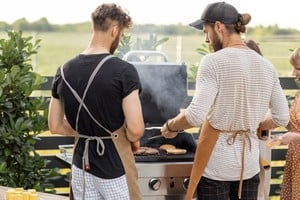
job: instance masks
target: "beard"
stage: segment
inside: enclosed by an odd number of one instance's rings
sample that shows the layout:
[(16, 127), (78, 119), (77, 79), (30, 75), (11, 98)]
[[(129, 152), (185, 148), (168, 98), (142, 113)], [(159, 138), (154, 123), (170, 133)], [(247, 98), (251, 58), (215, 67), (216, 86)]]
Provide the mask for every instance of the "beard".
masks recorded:
[(218, 36), (215, 30), (213, 30), (212, 37), (212, 45), (213, 49), (215, 52), (222, 49), (223, 47), (222, 41), (221, 40)]
[(120, 32), (119, 32), (116, 38), (112, 43), (110, 49), (110, 54), (114, 54), (115, 51), (118, 47), (120, 39)]

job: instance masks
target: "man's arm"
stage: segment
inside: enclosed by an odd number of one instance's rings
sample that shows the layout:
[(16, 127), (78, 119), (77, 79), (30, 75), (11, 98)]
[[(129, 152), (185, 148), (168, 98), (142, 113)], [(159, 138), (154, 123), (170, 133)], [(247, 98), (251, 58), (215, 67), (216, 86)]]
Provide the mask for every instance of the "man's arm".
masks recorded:
[(48, 121), (48, 125), (49, 129), (52, 134), (71, 135), (75, 135), (76, 133), (65, 118), (65, 114), (64, 111), (63, 106), (60, 100), (52, 97), (51, 98), (49, 106)]
[(270, 108), (269, 112), (261, 124), (262, 128), (266, 130), (269, 126), (269, 130), (270, 129), (280, 126), (286, 127), (288, 125), (289, 121), (289, 109), (288, 102), (284, 93), (281, 87), (278, 77), (275, 77), (276, 82), (274, 84), (273, 90), (270, 101)]
[(125, 117), (126, 134), (129, 141), (133, 142), (137, 142), (142, 136), (144, 132), (144, 123), (141, 104), (139, 97), (139, 92), (138, 90), (134, 90), (127, 96), (123, 99), (122, 106)]
[(183, 108), (178, 115), (174, 118), (168, 120), (163, 126), (161, 130), (162, 135), (166, 138), (175, 138), (177, 135), (179, 131), (193, 127), (188, 123), (188, 122), (185, 115), (185, 111)]
[(280, 125), (278, 125), (272, 120), (272, 116), (271, 116), (270, 112), (268, 112), (263, 120), (261, 121), (260, 125), (260, 129), (263, 130), (270, 130), (278, 127)]

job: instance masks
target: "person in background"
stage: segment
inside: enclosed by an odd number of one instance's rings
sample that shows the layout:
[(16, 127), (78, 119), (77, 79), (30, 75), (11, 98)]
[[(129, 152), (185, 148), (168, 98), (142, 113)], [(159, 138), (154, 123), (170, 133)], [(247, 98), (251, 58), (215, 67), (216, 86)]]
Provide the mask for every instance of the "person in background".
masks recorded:
[[(259, 147), (260, 155), (261, 159), (264, 159), (268, 164), (268, 166), (263, 166), (261, 161), (260, 170), (259, 176), (260, 178), (260, 182), (258, 188), (258, 200), (269, 200), (270, 185), (271, 173), (270, 167), (271, 157), (271, 148), (267, 146), (266, 142), (267, 138), (263, 139), (265, 140), (259, 140)], [(254, 40), (248, 39), (250, 40), (245, 40), (246, 45), (251, 49), (255, 51), (262, 56), (264, 56), (263, 55), (259, 46)], [(270, 135), (266, 136), (269, 137), (269, 136)]]
[[(204, 31), (206, 40), (213, 48), (215, 52), (208, 54), (203, 57), (199, 66), (196, 82), (196, 89), (192, 100), (188, 107), (173, 118), (166, 121), (161, 130), (162, 135), (167, 138), (171, 138), (179, 134), (178, 130), (201, 126), (201, 131), (198, 142), (187, 193), (186, 199), (191, 200), (194, 194), (195, 189), (197, 190), (198, 200), (226, 200), (231, 199), (256, 200), (258, 195), (259, 174), (260, 170), (259, 157), (259, 143), (256, 130), (260, 126), (264, 130), (264, 126), (270, 125), (275, 126), (287, 126), (289, 118), (288, 104), (279, 82), (278, 76), (272, 63), (254, 51), (248, 48), (240, 35), (246, 31), (246, 26), (251, 18), (249, 14), (241, 14), (231, 5), (225, 2), (216, 2), (207, 5), (200, 19), (190, 24), (193, 27)], [(263, 121), (269, 108), (271, 115)]]
[(263, 56), (262, 52), (261, 51), (258, 42), (257, 44), (254, 40), (248, 39), (250, 40), (245, 40), (246, 45), (251, 49), (255, 51), (260, 55)]
[[(290, 120), (289, 124), (287, 128), (288, 132), (281, 136), (279, 140), (281, 144), (288, 145), (288, 148), (286, 158), (286, 163), (284, 168), (283, 181), (281, 187), (281, 200), (293, 200), (300, 199), (300, 167), (299, 169), (300, 163), (300, 92), (297, 92), (294, 100), (290, 107)], [(300, 80), (300, 48), (296, 48), (293, 52), (290, 57), (290, 63), (293, 67), (293, 74), (296, 78), (296, 82)]]
[(132, 150), (139, 147), (139, 140), (145, 131), (139, 94), (141, 90), (141, 85), (137, 71), (133, 65), (112, 55), (116, 49), (125, 30), (131, 27), (132, 23), (131, 17), (116, 4), (102, 4), (91, 13), (92, 27), (92, 36), (87, 48), (81, 53), (68, 61), (57, 70), (52, 86), (52, 97), (50, 102), (48, 119), (49, 129), (53, 134), (74, 135), (78, 138), (74, 151), (73, 160), (71, 186), (74, 200), (99, 200), (103, 199), (118, 200), (141, 200), (141, 196), (137, 182), (137, 172)]

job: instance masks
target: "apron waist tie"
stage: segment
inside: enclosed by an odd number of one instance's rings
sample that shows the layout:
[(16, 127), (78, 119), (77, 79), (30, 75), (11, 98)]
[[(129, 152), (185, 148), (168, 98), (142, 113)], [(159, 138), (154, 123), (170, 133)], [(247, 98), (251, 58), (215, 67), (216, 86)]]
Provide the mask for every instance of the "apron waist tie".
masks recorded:
[[(90, 136), (79, 134), (76, 137), (86, 139), (85, 142), (84, 150), (82, 158), (82, 162), (83, 178), (83, 186), (82, 199), (84, 200), (85, 198), (86, 183), (85, 178), (85, 171), (86, 171), (90, 170), (89, 157), (89, 142), (93, 140), (96, 140), (97, 144), (97, 154), (100, 156), (104, 155), (105, 147), (103, 140), (104, 139), (113, 139), (118, 137), (118, 134), (112, 134), (109, 136)], [(100, 145), (102, 150), (100, 151), (99, 149)]]
[(250, 130), (243, 130), (235, 132), (234, 132), (229, 136), (228, 136), (227, 140), (227, 144), (232, 145), (235, 141), (237, 135), (241, 135), (242, 137), (242, 141), (243, 141), (242, 145), (241, 160), (242, 162), (241, 171), (239, 183), (238, 196), (239, 199), (241, 199), (242, 193), (243, 177), (244, 173), (245, 157), (246, 139), (249, 141), (249, 151), (251, 151), (251, 141), (249, 136)]
[[(116, 135), (108, 136), (92, 136), (82, 135), (80, 133), (77, 137), (86, 139), (85, 142), (84, 150), (83, 154), (82, 161), (83, 170), (90, 170), (89, 157), (89, 142), (93, 140), (96, 140), (97, 148), (96, 147), (97, 153), (100, 157), (101, 156), (103, 155), (105, 150), (105, 146), (103, 140), (104, 139), (111, 139), (116, 138)], [(101, 150), (100, 152), (100, 148), (101, 146)]]

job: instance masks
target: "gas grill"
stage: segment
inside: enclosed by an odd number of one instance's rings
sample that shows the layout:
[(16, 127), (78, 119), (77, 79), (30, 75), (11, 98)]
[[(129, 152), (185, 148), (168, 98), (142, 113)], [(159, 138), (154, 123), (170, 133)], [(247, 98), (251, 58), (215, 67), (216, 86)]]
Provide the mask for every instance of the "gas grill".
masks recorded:
[(159, 151), (159, 155), (135, 156), (136, 163), (138, 171), (138, 179), (143, 198), (143, 200), (162, 200), (166, 199), (179, 200), (184, 199), (194, 158), (194, 152), (196, 147), (196, 143), (192, 134), (184, 132), (179, 134), (173, 139), (159, 138), (151, 140), (147, 138), (161, 134), (158, 128), (151, 129), (151, 127), (158, 127), (163, 125), (167, 119), (173, 118), (179, 113), (180, 109), (186, 107), (187, 103), (187, 73), (185, 64), (160, 63), (150, 64), (143, 62), (132, 62), (138, 72), (142, 86), (141, 101), (143, 111), (143, 115), (146, 129), (143, 136), (140, 141), (142, 146), (157, 148), (163, 144), (171, 144), (178, 148), (188, 149), (187, 153), (182, 155), (172, 155), (168, 154), (164, 151)]
[[(135, 155), (135, 160), (137, 163), (142, 162), (148, 163), (159, 162), (193, 162), (194, 157), (194, 153), (196, 149), (196, 142), (193, 135), (189, 133), (184, 132), (180, 133), (179, 134), (176, 138), (172, 139), (159, 138), (150, 140), (148, 139), (150, 134), (146, 130), (144, 134), (144, 135), (140, 141), (141, 142), (141, 146), (154, 148), (158, 149), (159, 153), (157, 154), (151, 155), (153, 154), (147, 155)], [(187, 153), (183, 154), (169, 154), (164, 150), (160, 150), (159, 147), (164, 144), (170, 144), (176, 147), (176, 148), (185, 149), (187, 150)], [(156, 135), (161, 134), (158, 130)]]
[[(144, 200), (183, 200), (185, 195), (188, 184), (189, 178), (193, 163), (194, 155), (194, 151), (188, 150), (186, 154), (180, 155), (176, 155), (168, 154), (163, 150), (159, 150), (159, 155), (135, 155), (136, 164), (138, 171), (138, 180), (142, 195)], [(177, 146), (175, 141), (180, 140), (181, 136), (183, 136), (191, 138), (194, 137), (189, 133), (181, 133), (174, 139), (160, 139), (152, 140), (145, 143), (142, 139), (141, 141), (141, 146), (145, 146), (149, 147), (158, 148), (160, 144), (172, 144), (178, 148), (184, 148), (184, 146)], [(196, 145), (195, 141), (189, 145), (186, 143), (185, 149), (194, 149)], [(143, 138), (147, 139), (147, 131), (145, 131)], [(161, 140), (159, 142), (156, 140)]]

